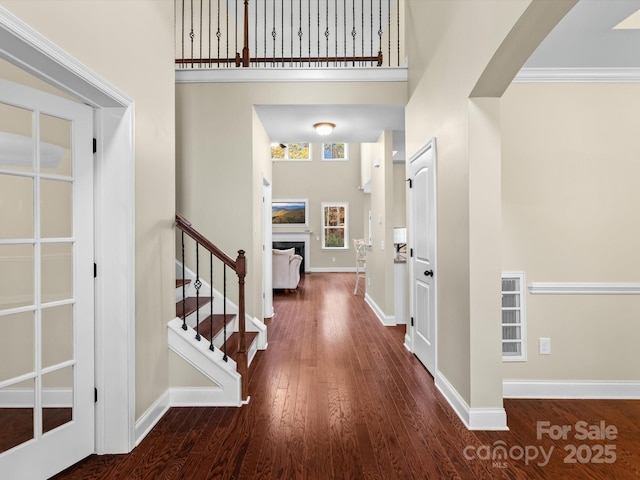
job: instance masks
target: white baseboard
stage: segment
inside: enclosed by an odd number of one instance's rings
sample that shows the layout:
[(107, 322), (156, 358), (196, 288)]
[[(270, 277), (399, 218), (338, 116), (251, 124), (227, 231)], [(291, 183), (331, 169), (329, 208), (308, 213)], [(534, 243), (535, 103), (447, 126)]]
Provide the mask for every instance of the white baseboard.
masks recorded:
[(395, 316), (391, 315), (386, 315), (382, 310), (369, 295), (368, 293), (365, 293), (365, 301), (373, 311), (384, 326), (396, 326), (397, 324), (395, 320)]
[(182, 407), (186, 406), (193, 407), (221, 407), (238, 406), (237, 402), (233, 403), (229, 403), (228, 397), (221, 388), (211, 387), (171, 387), (169, 391), (171, 407)]
[(147, 435), (164, 415), (170, 407), (170, 397), (168, 389), (158, 398), (136, 422), (135, 427), (135, 445), (137, 446)]
[(437, 371), (435, 377), (435, 384), (467, 428), (470, 430), (508, 430), (506, 418), (506, 411), (502, 408), (470, 408), (468, 404), (440, 371)]
[(356, 271), (355, 267), (312, 267), (305, 273), (314, 273), (312, 272), (321, 273), (355, 273)]
[(636, 381), (528, 381), (507, 380), (503, 382), (503, 397), (510, 398), (585, 399), (640, 399), (640, 382)]

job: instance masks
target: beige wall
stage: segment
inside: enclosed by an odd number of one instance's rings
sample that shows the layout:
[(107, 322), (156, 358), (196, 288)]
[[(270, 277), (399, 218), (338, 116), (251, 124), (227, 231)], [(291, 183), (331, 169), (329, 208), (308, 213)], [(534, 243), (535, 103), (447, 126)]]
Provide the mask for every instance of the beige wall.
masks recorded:
[[(638, 190), (640, 140), (637, 117), (640, 106), (640, 87), (636, 84), (522, 84), (511, 85), (502, 99), (502, 145), (503, 271), (525, 271), (527, 282), (638, 282), (640, 266), (640, 194)], [(530, 380), (639, 380), (637, 346), (640, 342), (640, 296), (578, 295), (531, 295), (527, 293), (528, 361), (504, 364), (505, 379)], [(538, 354), (538, 337), (551, 337), (553, 354), (542, 356)]]
[(322, 83), (238, 83), (176, 84), (176, 114), (177, 208), (204, 234), (229, 254), (241, 248), (246, 250), (249, 266), (246, 294), (248, 314), (262, 319), (261, 242), (255, 238), (261, 235), (262, 210), (258, 200), (261, 194), (261, 171), (270, 173), (261, 156), (258, 160), (263, 167), (254, 168), (255, 155), (267, 155), (269, 151), (262, 133), (257, 134), (262, 140), (257, 140), (253, 105), (322, 104), (367, 104), (402, 105), (406, 99), (406, 85), (400, 82)]
[[(349, 144), (348, 149), (349, 161), (322, 161), (322, 143), (311, 144), (312, 160), (299, 162), (273, 161), (273, 199), (307, 199), (309, 203), (309, 226), (305, 228), (294, 228), (283, 226), (274, 226), (273, 232), (308, 231), (312, 232), (311, 236), (310, 269), (333, 270), (355, 269), (355, 255), (353, 249), (352, 238), (363, 238), (364, 233), (362, 221), (364, 194), (358, 187), (360, 183), (360, 144)], [(332, 250), (322, 249), (322, 215), (321, 206), (322, 202), (349, 202), (347, 250)]]
[[(481, 198), (484, 175), (480, 167), (489, 150), (481, 143), (471, 145), (469, 135), (476, 135), (475, 129), (488, 127), (482, 115), (495, 115), (495, 106), (483, 113), (485, 107), (470, 103), (469, 97), (491, 60), (517, 23), (519, 30), (529, 26), (528, 37), (537, 35), (539, 42), (546, 34), (535, 30), (535, 21), (525, 15), (531, 1), (501, 1), (465, 2), (408, 0), (406, 7), (406, 35), (407, 53), (411, 61), (409, 84), (409, 99), (405, 112), (407, 158), (411, 156), (431, 138), (436, 137), (437, 153), (437, 277), (438, 369), (471, 408), (501, 407), (500, 360), (495, 353), (499, 347), (500, 336), (493, 321), (499, 313), (496, 302), (484, 302), (472, 290), (473, 283), (480, 277), (476, 270), (484, 264), (476, 255), (485, 246), (493, 251), (494, 247), (486, 244), (486, 235), (474, 235), (472, 228), (480, 224), (486, 212), (481, 208), (470, 209), (471, 196)], [(510, 52), (510, 61), (524, 63), (529, 53), (514, 46)], [(487, 227), (499, 233), (499, 224), (491, 214), (492, 224)], [(548, 13), (558, 21), (562, 15), (550, 9)], [(496, 331), (495, 338), (487, 338), (486, 331)], [(544, 10), (546, 4), (536, 2)], [(476, 305), (484, 310), (477, 312)]]
[(173, 0), (140, 0), (133, 2), (98, 0), (78, 2), (55, 0), (26, 2), (2, 0), (0, 4), (134, 100), (135, 104), (135, 166), (136, 262), (135, 266), (136, 288), (136, 419), (166, 390), (168, 383), (166, 321), (175, 316), (173, 259), (175, 255), (173, 219), (175, 209), (174, 116), (173, 31)]

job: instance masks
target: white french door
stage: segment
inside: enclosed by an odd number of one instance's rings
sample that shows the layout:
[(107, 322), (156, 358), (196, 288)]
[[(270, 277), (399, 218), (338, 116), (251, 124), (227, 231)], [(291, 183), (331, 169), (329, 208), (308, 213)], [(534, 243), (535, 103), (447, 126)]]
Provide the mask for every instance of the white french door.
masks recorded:
[(45, 479), (94, 452), (94, 318), (93, 253), (93, 196), (92, 111), (90, 107), (0, 79), (0, 426), (0, 479)]
[(413, 352), (434, 377), (436, 369), (436, 312), (435, 249), (436, 238), (435, 177), (435, 140), (431, 140), (426, 146), (409, 159), (408, 171), (411, 184), (409, 199), (411, 226), (411, 244), (412, 254), (410, 258), (411, 308), (411, 315), (413, 319), (412, 336)]

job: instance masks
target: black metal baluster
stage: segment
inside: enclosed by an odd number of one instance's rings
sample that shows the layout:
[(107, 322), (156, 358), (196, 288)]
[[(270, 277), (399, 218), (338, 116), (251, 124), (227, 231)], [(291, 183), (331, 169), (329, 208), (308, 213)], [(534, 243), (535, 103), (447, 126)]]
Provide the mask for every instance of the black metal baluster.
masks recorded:
[(185, 245), (184, 241), (185, 239), (184, 235), (184, 231), (181, 230), (182, 250), (182, 308), (183, 312), (182, 313), (182, 318), (183, 322), (182, 329), (186, 331), (187, 330), (186, 319), (186, 293), (185, 270)]
[[(185, 31), (184, 33), (185, 21), (185, 0), (182, 0), (182, 12), (181, 33), (181, 59), (184, 60), (184, 52), (185, 48), (184, 43), (184, 39)], [(182, 67), (185, 64), (181, 64)]]
[[(254, 52), (255, 57), (258, 57), (258, 1), (254, 2), (255, 7), (254, 12), (254, 22), (255, 26), (254, 35)], [(258, 64), (256, 61), (256, 66), (258, 66)]]
[[(360, 56), (364, 58), (364, 0), (361, 0), (361, 47)], [(363, 61), (362, 58), (359, 62), (359, 66), (363, 66)]]
[(281, 56), (282, 60), (281, 63), (281, 67), (285, 67), (284, 56), (284, 0), (281, 0)]
[(267, 63), (266, 59), (267, 57), (267, 8), (267, 4), (268, 3), (264, 2), (264, 30), (263, 34), (264, 42), (264, 53), (263, 57), (265, 58), (264, 65), (262, 65), (266, 67)]
[(370, 0), (370, 56), (373, 57), (373, 0)]
[(196, 279), (194, 285), (196, 292), (196, 332), (195, 339), (200, 342), (201, 337), (199, 331), (199, 308), (200, 304), (199, 300), (200, 296), (200, 289), (203, 283), (200, 281), (199, 268), (199, 244), (200, 243), (196, 242)]
[(191, 51), (191, 68), (194, 68), (194, 61), (193, 63), (194, 55), (194, 33), (193, 26), (194, 22), (193, 13), (193, 0), (191, 0), (191, 27), (189, 37), (190, 35)]
[(346, 5), (346, 0), (343, 3), (343, 51), (344, 61), (342, 62), (342, 66), (346, 66), (347, 48), (347, 41), (346, 37), (347, 33), (347, 24), (346, 20), (347, 16), (346, 11), (347, 6)]
[(390, 31), (391, 25), (391, 0), (388, 0), (388, 58), (388, 66), (391, 66), (391, 29)]
[(228, 69), (229, 65), (229, 5), (228, 0), (226, 0), (226, 29), (225, 33), (226, 41), (226, 66)]
[(400, 64), (400, 5), (398, 1), (397, 6), (397, 10), (396, 14), (397, 22), (397, 65), (399, 68)]
[(213, 307), (214, 303), (213, 298), (214, 283), (213, 282), (213, 255), (214, 254), (210, 253), (210, 344), (209, 349), (214, 352), (214, 344), (213, 339), (214, 335), (213, 328)]
[(379, 0), (379, 28), (378, 32), (379, 40), (379, 55), (382, 51), (382, 33), (383, 35), (382, 26), (382, 15), (381, 4), (382, 0)]
[(321, 57), (320, 36), (320, 0), (317, 0), (317, 57), (316, 66), (321, 66), (321, 62), (320, 55)]
[(235, 27), (235, 48), (236, 56), (239, 52), (238, 47), (238, 29), (239, 31), (238, 24), (238, 0), (235, 0), (235, 23), (234, 21)]
[(352, 46), (353, 44), (352, 51), (353, 51), (352, 66), (355, 67), (356, 39), (357, 33), (355, 25), (356, 25), (355, 6), (355, 4), (356, 0), (352, 0), (352, 30), (351, 34), (352, 38)]
[(220, 0), (218, 0), (217, 3), (217, 30), (216, 34), (217, 40), (217, 67), (220, 68), (220, 43), (221, 39), (220, 20)]
[(302, 55), (302, 41), (303, 35), (302, 26), (302, 0), (299, 0), (299, 27), (298, 31), (299, 43), (299, 54), (300, 60), (299, 65), (301, 68), (303, 64)]
[(290, 53), (289, 66), (291, 67), (293, 66), (294, 48), (293, 41), (294, 15), (293, 0), (290, 0), (290, 50), (289, 55)]
[(326, 65), (328, 68), (329, 64), (329, 38), (330, 34), (328, 24), (329, 26), (329, 1), (327, 0), (325, 4), (326, 5), (325, 26), (325, 33), (324, 33), (326, 41), (326, 50), (325, 54), (327, 58), (326, 61)]
[(227, 321), (227, 279), (226, 281), (227, 273), (227, 265), (223, 263), (223, 359), (225, 362), (228, 360), (227, 353), (227, 329), (226, 325)]
[(334, 19), (335, 35), (334, 33), (335, 39), (335, 54), (334, 67), (338, 67), (338, 13), (338, 9), (337, 0), (335, 0), (334, 3)]
[(310, 68), (311, 64), (311, 0), (308, 0), (308, 53), (308, 65)]
[(273, 55), (271, 63), (272, 68), (273, 67), (275, 66), (276, 52), (276, 40), (277, 36), (276, 27), (276, 11), (275, 0), (273, 3), (273, 17), (272, 30), (271, 34), (273, 41)]

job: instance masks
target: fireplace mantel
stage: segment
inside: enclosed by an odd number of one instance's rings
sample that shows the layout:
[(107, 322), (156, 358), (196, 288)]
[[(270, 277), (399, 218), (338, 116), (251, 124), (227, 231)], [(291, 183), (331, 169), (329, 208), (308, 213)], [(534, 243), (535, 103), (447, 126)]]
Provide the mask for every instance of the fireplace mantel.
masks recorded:
[(305, 272), (309, 272), (310, 266), (310, 251), (311, 253), (310, 243), (311, 231), (299, 232), (279, 232), (274, 229), (272, 232), (272, 242), (303, 242), (305, 246), (305, 255), (303, 261)]

